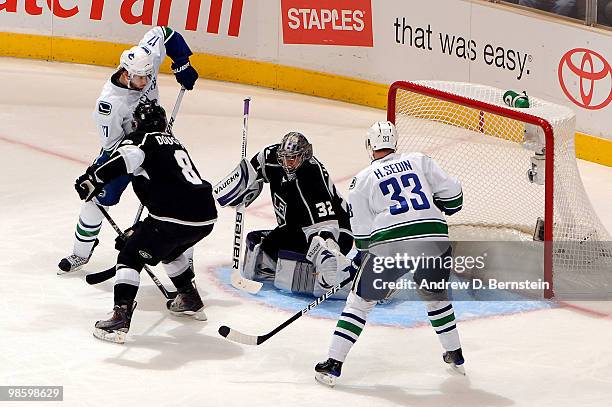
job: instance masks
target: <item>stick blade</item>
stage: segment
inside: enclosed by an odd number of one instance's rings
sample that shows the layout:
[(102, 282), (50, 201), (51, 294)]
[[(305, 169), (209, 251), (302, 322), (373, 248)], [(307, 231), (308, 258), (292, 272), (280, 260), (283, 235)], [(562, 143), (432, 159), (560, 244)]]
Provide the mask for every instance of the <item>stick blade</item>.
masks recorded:
[(88, 284), (93, 285), (101, 283), (115, 276), (116, 273), (115, 266), (114, 266), (106, 270), (95, 273), (88, 274), (85, 279)]
[(231, 284), (233, 287), (243, 291), (245, 291), (251, 294), (256, 294), (259, 292), (263, 285), (261, 282), (259, 282), (243, 278), (238, 271), (234, 271), (231, 276)]
[(240, 332), (236, 330), (234, 330), (229, 327), (224, 325), (218, 329), (218, 333), (225, 338), (229, 340), (234, 342), (239, 343), (246, 345), (258, 345), (258, 336), (248, 335)]

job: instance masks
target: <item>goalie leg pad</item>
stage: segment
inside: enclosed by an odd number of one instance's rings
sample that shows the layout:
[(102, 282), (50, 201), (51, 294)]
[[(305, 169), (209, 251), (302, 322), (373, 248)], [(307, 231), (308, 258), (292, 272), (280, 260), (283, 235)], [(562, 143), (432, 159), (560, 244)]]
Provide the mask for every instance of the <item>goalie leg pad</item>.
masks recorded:
[(277, 267), (277, 263), (261, 249), (261, 243), (264, 237), (268, 235), (270, 231), (266, 230), (248, 232), (246, 239), (246, 247), (242, 270), (240, 270), (242, 276), (247, 279), (252, 280), (259, 280), (269, 278), (273, 275)]
[(278, 259), (274, 284), (277, 288), (295, 293), (304, 293), (309, 295), (313, 294), (315, 287), (315, 282), (314, 267), (312, 263), (307, 260), (305, 255), (291, 251), (285, 250), (279, 250), (278, 255)]

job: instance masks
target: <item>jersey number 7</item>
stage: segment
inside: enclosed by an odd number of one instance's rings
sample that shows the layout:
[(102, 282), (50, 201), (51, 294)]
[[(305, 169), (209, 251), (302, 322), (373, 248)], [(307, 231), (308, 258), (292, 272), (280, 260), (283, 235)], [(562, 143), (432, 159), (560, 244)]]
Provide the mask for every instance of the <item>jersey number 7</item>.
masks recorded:
[(404, 188), (411, 188), (410, 193), (416, 195), (416, 197), (410, 199), (410, 203), (415, 210), (420, 210), (429, 209), (431, 206), (425, 194), (422, 190), (422, 186), (418, 177), (415, 173), (409, 173), (401, 176), (398, 181), (397, 177), (393, 177), (382, 181), (379, 186), (384, 196), (391, 194), (391, 198), (398, 203), (389, 207), (391, 215), (398, 215), (409, 211), (410, 207), (409, 203), (402, 194)]

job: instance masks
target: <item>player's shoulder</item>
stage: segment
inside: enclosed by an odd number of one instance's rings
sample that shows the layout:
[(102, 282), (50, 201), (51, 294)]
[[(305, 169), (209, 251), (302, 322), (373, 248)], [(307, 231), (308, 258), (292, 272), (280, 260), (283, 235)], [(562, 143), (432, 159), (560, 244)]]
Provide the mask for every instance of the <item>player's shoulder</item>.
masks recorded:
[(280, 145), (281, 144), (277, 143), (275, 144), (271, 144), (264, 147), (258, 154), (263, 158), (265, 165), (274, 164), (274, 165), (278, 164), (277, 155), (277, 151)]
[(154, 133), (148, 133), (137, 131), (131, 133), (124, 136), (124, 137), (119, 145), (121, 147), (131, 145), (137, 146), (141, 146), (146, 143), (149, 138)]
[(351, 190), (358, 189), (367, 183), (372, 173), (372, 165), (364, 168), (355, 175), (352, 179), (349, 185), (349, 191)]
[(96, 101), (95, 113), (103, 117), (106, 116), (111, 116), (115, 114), (123, 115), (129, 108), (127, 101), (126, 95), (124, 90), (112, 84), (110, 80), (104, 86), (100, 95)]

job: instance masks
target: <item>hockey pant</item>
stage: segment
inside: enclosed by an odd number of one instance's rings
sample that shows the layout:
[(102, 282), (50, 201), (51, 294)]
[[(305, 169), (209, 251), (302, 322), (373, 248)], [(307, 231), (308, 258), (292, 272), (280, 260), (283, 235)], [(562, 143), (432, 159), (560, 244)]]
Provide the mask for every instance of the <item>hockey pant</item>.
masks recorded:
[(176, 288), (180, 290), (191, 285), (195, 274), (189, 263), (189, 259), (185, 252), (211, 233), (214, 225), (196, 226), (189, 226), (166, 222), (147, 217), (134, 228), (134, 232), (128, 239), (125, 245), (118, 255), (116, 269), (116, 279), (114, 289), (115, 304), (131, 304), (135, 297), (138, 290), (140, 279), (140, 272), (145, 265), (155, 266), (160, 262), (164, 265), (165, 271)]

